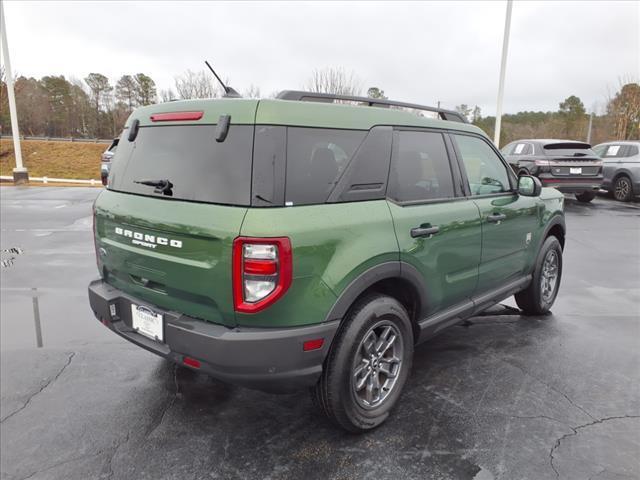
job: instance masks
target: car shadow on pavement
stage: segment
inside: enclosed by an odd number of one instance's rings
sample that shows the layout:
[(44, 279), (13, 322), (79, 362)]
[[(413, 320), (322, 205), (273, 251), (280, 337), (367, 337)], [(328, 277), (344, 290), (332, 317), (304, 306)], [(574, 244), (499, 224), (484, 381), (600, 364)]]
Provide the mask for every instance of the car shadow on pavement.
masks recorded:
[[(267, 478), (270, 471), (275, 477), (292, 478), (359, 477), (363, 466), (374, 465), (382, 478), (420, 478), (427, 472), (449, 472), (443, 478), (469, 479), (493, 477), (481, 461), (495, 445), (482, 445), (477, 436), (489, 435), (491, 444), (500, 443), (503, 432), (497, 426), (509, 420), (511, 402), (505, 402), (505, 391), (496, 399), (496, 392), (487, 388), (495, 379), (501, 349), (526, 348), (528, 334), (515, 336), (513, 332), (551, 329), (552, 317), (530, 321), (517, 315), (518, 309), (500, 306), (447, 331), (417, 348), (413, 371), (400, 403), (385, 424), (377, 430), (364, 435), (350, 435), (328, 423), (315, 408), (307, 392), (285, 395), (273, 395), (225, 384), (198, 372), (163, 361), (157, 372), (164, 380), (166, 399), (153, 416), (154, 420), (142, 441), (130, 442), (127, 464), (136, 466), (141, 477), (161, 474), (154, 467), (141, 461), (148, 451), (158, 448), (167, 449), (180, 457), (180, 464), (198, 464), (215, 478)], [(556, 435), (556, 425), (544, 425), (550, 436)], [(182, 444), (187, 437), (190, 445)], [(538, 446), (548, 450), (548, 444)]]

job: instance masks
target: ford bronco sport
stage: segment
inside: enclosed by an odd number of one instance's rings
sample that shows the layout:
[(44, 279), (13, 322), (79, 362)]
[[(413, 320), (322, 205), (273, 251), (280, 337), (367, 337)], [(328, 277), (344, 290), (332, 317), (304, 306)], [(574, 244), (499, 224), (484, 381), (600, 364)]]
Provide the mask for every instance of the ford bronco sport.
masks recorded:
[(90, 305), (98, 320), (128, 341), (177, 363), (228, 382), (278, 393), (311, 387), (315, 403), (333, 421), (349, 431), (365, 431), (381, 425), (398, 399), (411, 369), (414, 347), (444, 329), (513, 295), (524, 314), (543, 315), (551, 309), (560, 285), (565, 228), (562, 195), (529, 175), (517, 178), (485, 134), (453, 112), (391, 101), (285, 91), (275, 100), (223, 99), (179, 101), (140, 108), (127, 120), (105, 189), (94, 204), (95, 247), (100, 278), (89, 285)]

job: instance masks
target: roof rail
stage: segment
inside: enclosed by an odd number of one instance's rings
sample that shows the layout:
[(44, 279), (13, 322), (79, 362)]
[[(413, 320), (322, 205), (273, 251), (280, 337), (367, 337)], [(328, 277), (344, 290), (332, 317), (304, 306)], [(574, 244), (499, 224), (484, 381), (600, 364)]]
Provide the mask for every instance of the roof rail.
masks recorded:
[(336, 100), (351, 101), (366, 104), (367, 106), (390, 107), (400, 107), (427, 111), (437, 113), (440, 119), (464, 123), (468, 123), (467, 119), (459, 112), (422, 105), (383, 99), (355, 96), (300, 91), (290, 90), (284, 90), (277, 95), (276, 99), (299, 101), (306, 101), (326, 103), (332, 103)]

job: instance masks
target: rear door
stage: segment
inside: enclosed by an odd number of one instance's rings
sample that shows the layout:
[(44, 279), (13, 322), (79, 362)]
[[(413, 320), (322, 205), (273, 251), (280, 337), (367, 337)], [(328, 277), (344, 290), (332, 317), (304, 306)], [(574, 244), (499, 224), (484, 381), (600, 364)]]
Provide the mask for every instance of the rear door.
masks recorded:
[(528, 268), (531, 250), (534, 246), (534, 237), (539, 228), (538, 205), (541, 201), (537, 198), (520, 196), (516, 191), (515, 177), (488, 140), (479, 136), (455, 133), (451, 135), (459, 159), (467, 181), (470, 197), (477, 206), (480, 212), (482, 228), (482, 251), (478, 282), (477, 295), (499, 288), (523, 275)]
[[(224, 141), (216, 141), (216, 124), (174, 124), (166, 126), (142, 125), (134, 141), (128, 141), (128, 130), (124, 132), (115, 157), (108, 188), (96, 201), (96, 246), (99, 253), (99, 266), (105, 281), (144, 302), (212, 322), (229, 325), (235, 324), (232, 289), (232, 241), (239, 233), (247, 207), (250, 203), (253, 138), (254, 125), (231, 125)], [(154, 183), (171, 182), (171, 188), (158, 187), (140, 182)]]
[(481, 250), (481, 230), (478, 209), (474, 203), (461, 196), (458, 170), (453, 170), (444, 134), (438, 131), (416, 130), (399, 130), (394, 133), (393, 149), (388, 192), (389, 203), (400, 251), (400, 259), (413, 266), (422, 274), (429, 297), (429, 305), (423, 315), (428, 316), (469, 299), (476, 286)]

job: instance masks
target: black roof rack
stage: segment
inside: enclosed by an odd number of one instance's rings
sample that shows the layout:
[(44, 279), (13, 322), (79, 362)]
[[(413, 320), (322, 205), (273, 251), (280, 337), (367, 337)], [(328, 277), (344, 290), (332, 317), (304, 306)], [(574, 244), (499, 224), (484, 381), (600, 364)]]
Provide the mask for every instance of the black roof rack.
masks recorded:
[(340, 95), (300, 91), (288, 90), (284, 90), (277, 95), (276, 99), (299, 101), (306, 101), (332, 103), (336, 100), (349, 101), (365, 104), (368, 106), (391, 107), (393, 106), (427, 111), (437, 113), (439, 117), (444, 120), (454, 121), (464, 123), (468, 123), (467, 119), (458, 112), (439, 108), (415, 104), (384, 99), (345, 95)]

